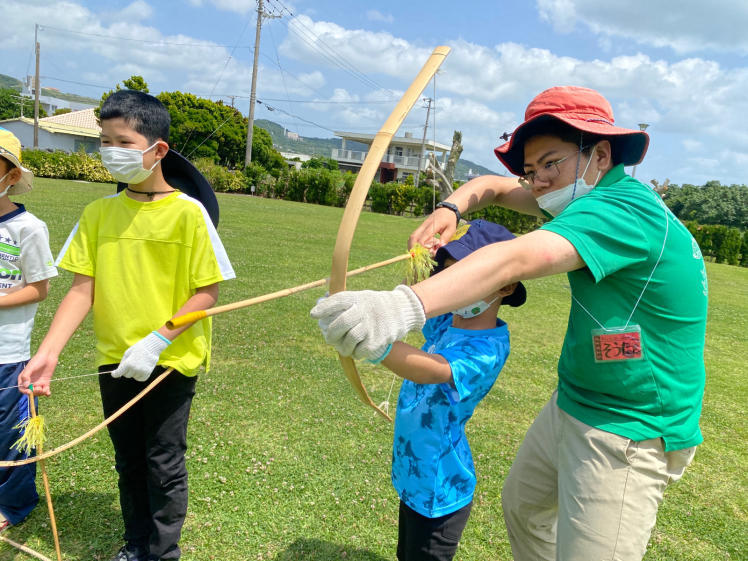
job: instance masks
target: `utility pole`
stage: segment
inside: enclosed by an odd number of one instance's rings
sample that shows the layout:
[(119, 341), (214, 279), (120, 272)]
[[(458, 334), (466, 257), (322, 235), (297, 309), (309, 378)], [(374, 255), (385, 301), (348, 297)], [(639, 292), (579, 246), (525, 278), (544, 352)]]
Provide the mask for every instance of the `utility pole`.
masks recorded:
[(422, 140), (421, 149), (419, 154), (418, 169), (415, 180), (415, 188), (417, 189), (419, 186), (422, 160), (425, 147), (425, 141), (428, 127), (432, 98), (426, 98), (425, 100), (427, 103), (427, 113), (424, 128)]
[(35, 92), (34, 107), (34, 123), (33, 146), (36, 150), (38, 147), (38, 134), (39, 106), (40, 84), (40, 46), (38, 40), (38, 24), (35, 24), (35, 56), (36, 62), (35, 69), (34, 88)]
[(268, 14), (264, 12), (264, 0), (258, 0), (258, 5), (253, 67), (252, 75), (250, 100), (246, 149), (245, 156), (245, 169), (251, 162), (252, 143), (254, 120), (254, 113), (256, 98), (256, 86), (260, 45), (261, 29), (263, 18), (277, 18), (282, 17)]

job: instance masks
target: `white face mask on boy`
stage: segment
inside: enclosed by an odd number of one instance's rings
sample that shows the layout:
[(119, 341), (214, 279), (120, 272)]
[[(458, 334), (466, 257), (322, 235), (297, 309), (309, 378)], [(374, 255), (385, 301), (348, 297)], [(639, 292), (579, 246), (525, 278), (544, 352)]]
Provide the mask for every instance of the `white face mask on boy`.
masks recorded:
[(591, 162), (594, 151), (594, 146), (584, 171), (578, 179), (573, 183), (562, 188), (540, 196), (536, 200), (540, 208), (546, 211), (554, 217), (561, 213), (568, 205), (573, 200), (589, 193), (597, 184), (601, 172), (599, 171), (593, 185), (587, 184), (584, 178)]
[[(6, 196), (9, 190), (12, 186), (12, 184), (8, 184), (0, 193), (0, 197)], [(12, 170), (8, 172), (0, 178), (0, 184), (9, 176), (12, 171)]]
[(117, 147), (101, 147), (100, 151), (102, 163), (117, 181), (130, 184), (139, 184), (149, 177), (153, 170), (160, 161), (158, 161), (149, 169), (143, 168), (143, 155), (155, 147), (159, 143), (157, 142), (145, 150)]
[(453, 311), (452, 313), (463, 318), (468, 319), (475, 317), (486, 311), (498, 298), (498, 296), (489, 302), (481, 300), (472, 304)]

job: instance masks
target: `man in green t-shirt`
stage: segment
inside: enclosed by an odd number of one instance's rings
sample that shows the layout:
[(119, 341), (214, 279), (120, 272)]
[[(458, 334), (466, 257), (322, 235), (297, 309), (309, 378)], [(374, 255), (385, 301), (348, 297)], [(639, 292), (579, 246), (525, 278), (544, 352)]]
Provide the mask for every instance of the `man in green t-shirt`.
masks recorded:
[(389, 344), (432, 317), (463, 306), (513, 282), (567, 272), (572, 300), (567, 332), (558, 365), (559, 386), (529, 429), (501, 492), (504, 515), (515, 560), (596, 559), (641, 560), (666, 486), (681, 477), (702, 438), (699, 426), (705, 377), (703, 358), (707, 303), (706, 271), (698, 244), (652, 189), (625, 174), (623, 165), (637, 165), (647, 152), (648, 138), (645, 132), (615, 126), (611, 106), (597, 91), (577, 87), (555, 87), (540, 93), (528, 106), (524, 121), (495, 153), (519, 180), (495, 176), (477, 177), (454, 192), (413, 234), (410, 241), (439, 249), (435, 232), (448, 241), (455, 230), (462, 214), (492, 204), (551, 219), (538, 230), (504, 243), (481, 248), (446, 271), (412, 287), (389, 292), (342, 292), (325, 299), (312, 310), (326, 338), (342, 355), (377, 359)]

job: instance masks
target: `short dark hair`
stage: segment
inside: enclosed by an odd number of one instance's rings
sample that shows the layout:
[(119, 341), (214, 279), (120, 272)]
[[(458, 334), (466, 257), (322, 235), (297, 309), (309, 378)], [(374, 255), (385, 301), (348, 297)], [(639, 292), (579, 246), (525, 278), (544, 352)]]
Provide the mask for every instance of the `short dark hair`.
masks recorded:
[(583, 147), (582, 153), (589, 155), (593, 146), (604, 140), (608, 140), (611, 145), (611, 154), (613, 166), (621, 162), (621, 151), (617, 149), (617, 143), (615, 137), (600, 135), (588, 132), (582, 131), (560, 120), (554, 118), (552, 119), (539, 119), (534, 127), (532, 122), (526, 126), (525, 140), (535, 136), (553, 136), (559, 138), (561, 141), (571, 143)]
[(132, 129), (144, 136), (151, 142), (162, 140), (168, 143), (170, 126), (170, 114), (163, 104), (155, 97), (143, 92), (135, 90), (120, 90), (111, 94), (104, 102), (101, 108), (99, 117), (100, 121), (117, 118), (123, 118)]
[(8, 171), (9, 172), (15, 167), (16, 167), (14, 163), (12, 162), (7, 158), (1, 155), (0, 156), (0, 161), (4, 161), (7, 165)]

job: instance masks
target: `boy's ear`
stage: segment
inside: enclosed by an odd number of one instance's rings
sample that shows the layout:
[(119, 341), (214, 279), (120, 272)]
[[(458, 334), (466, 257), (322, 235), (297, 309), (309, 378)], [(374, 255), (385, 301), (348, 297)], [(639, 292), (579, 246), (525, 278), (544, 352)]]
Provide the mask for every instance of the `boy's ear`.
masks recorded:
[(507, 285), (502, 288), (498, 291), (499, 296), (503, 298), (512, 294), (515, 290), (518, 284), (517, 282)]
[(168, 143), (162, 140), (158, 140), (157, 145), (155, 149), (155, 156), (160, 159), (163, 159), (167, 154), (169, 150), (169, 146)]
[(22, 173), (20, 169), (16, 166), (12, 166), (12, 168), (8, 171), (7, 184), (9, 185), (13, 185), (19, 181), (20, 181), (22, 177)]

